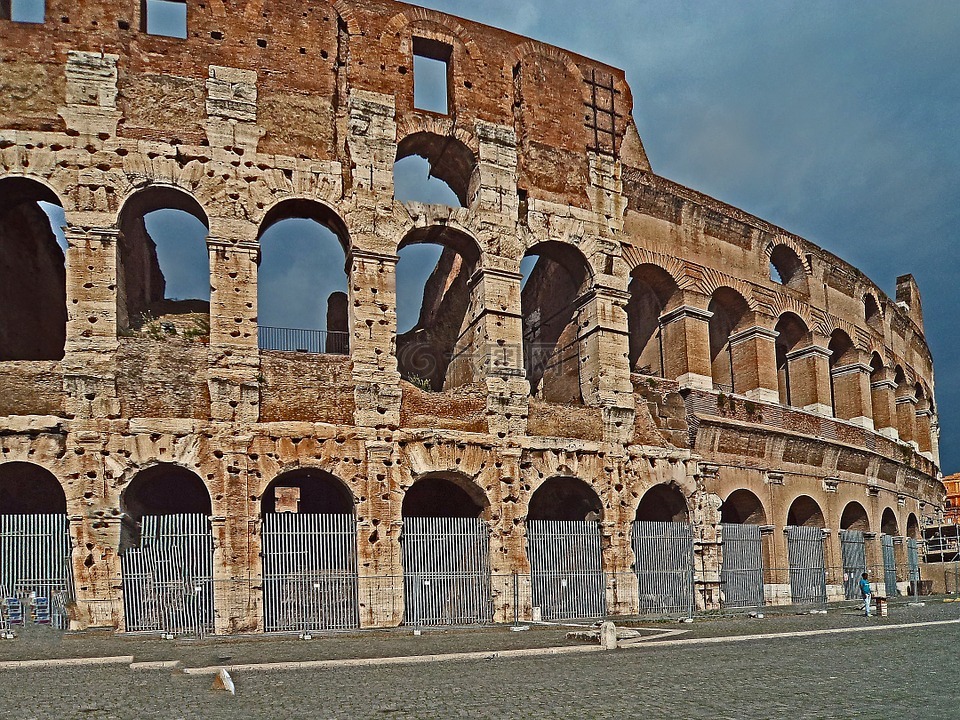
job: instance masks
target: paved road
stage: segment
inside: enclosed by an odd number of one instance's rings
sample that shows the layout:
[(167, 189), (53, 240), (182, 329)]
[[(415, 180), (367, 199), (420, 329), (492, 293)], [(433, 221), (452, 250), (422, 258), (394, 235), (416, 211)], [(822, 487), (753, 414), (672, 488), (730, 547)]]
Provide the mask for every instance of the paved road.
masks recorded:
[[(4, 671), (0, 674), (0, 718), (267, 718), (554, 718), (764, 718), (791, 719), (955, 718), (960, 707), (960, 623), (889, 630), (684, 646), (649, 646), (603, 653), (318, 670), (235, 673), (237, 696), (210, 691), (211, 677), (161, 671), (133, 672), (123, 666)], [(179, 643), (101, 639), (107, 654), (146, 654), (116, 651), (142, 645), (152, 658), (177, 656), (189, 665), (204, 665), (230, 654), (229, 662), (339, 656), (397, 655), (411, 646), (418, 652), (552, 644), (561, 632), (553, 629), (527, 633), (489, 632), (428, 634), (420, 638), (391, 633), (310, 642), (284, 641)], [(836, 609), (826, 616), (769, 616), (763, 620), (714, 620), (662, 627), (689, 629), (683, 637), (731, 636), (960, 618), (960, 604), (935, 604), (922, 608), (896, 607), (888, 620), (868, 620)], [(28, 637), (0, 646), (0, 655), (19, 642), (41, 648), (49, 638)], [(72, 638), (60, 647), (76, 647)]]

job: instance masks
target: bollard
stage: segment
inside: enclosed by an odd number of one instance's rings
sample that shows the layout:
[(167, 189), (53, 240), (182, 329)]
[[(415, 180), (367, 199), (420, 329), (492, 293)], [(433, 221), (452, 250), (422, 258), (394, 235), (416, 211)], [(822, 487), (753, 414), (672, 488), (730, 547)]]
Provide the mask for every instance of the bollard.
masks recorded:
[(881, 617), (887, 617), (888, 615), (887, 598), (882, 596), (878, 596), (875, 598), (876, 604), (877, 615)]
[(605, 621), (600, 628), (600, 643), (604, 650), (613, 650), (617, 649), (617, 630), (615, 624), (609, 621)]

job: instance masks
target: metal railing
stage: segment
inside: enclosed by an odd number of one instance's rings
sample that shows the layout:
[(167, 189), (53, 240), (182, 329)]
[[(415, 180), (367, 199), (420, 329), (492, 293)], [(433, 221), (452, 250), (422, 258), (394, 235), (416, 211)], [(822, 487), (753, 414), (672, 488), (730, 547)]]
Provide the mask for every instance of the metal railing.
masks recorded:
[(267, 350), (310, 353), (315, 354), (328, 354), (349, 355), (349, 333), (341, 331), (329, 331), (323, 330), (258, 326), (258, 345), (261, 350)]

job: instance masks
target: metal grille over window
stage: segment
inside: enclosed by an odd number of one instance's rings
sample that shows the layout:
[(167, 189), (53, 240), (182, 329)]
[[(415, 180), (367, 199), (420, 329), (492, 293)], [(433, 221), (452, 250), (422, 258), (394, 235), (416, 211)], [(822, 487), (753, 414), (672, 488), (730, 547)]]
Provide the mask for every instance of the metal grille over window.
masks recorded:
[(636, 559), (635, 569), (638, 581), (639, 608), (641, 613), (683, 613), (690, 617), (695, 609), (694, 592), (694, 552), (692, 526), (687, 523), (636, 521), (632, 527), (633, 533), (632, 544)]
[(71, 549), (68, 516), (58, 514), (43, 515), (0, 515), (0, 600), (8, 610), (3, 614), (10, 614), (10, 607), (21, 609), (20, 621), (47, 624), (65, 630), (69, 624), (65, 607), (73, 600)]
[(574, 521), (528, 520), (528, 551), (531, 567), (532, 601), (534, 609), (539, 608), (542, 620), (553, 620), (602, 617), (606, 614), (605, 595), (605, 578), (602, 568), (600, 531), (598, 523), (593, 521)]
[(824, 551), (824, 540), (823, 529), (818, 527), (789, 526), (786, 528), (790, 574), (791, 599), (794, 604), (809, 605), (822, 605), (827, 603)]
[(760, 525), (724, 523), (722, 527), (723, 545), (723, 561), (721, 569), (721, 578), (724, 607), (759, 607), (764, 605), (764, 574), (761, 533), (762, 529)]

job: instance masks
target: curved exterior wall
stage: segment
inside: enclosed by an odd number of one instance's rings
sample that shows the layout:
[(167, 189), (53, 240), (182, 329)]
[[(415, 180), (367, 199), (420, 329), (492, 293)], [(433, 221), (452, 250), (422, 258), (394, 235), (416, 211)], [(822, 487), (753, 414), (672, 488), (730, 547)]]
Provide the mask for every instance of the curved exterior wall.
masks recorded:
[[(550, 477), (575, 476), (594, 489), (602, 504), (603, 563), (611, 578), (632, 571), (630, 526), (644, 492), (661, 483), (680, 489), (697, 536), (698, 604), (718, 606), (721, 504), (736, 490), (749, 490), (763, 503), (762, 523), (781, 532), (795, 497), (810, 496), (834, 531), (850, 501), (865, 507), (870, 531), (879, 532), (884, 509), (894, 512), (902, 535), (913, 519), (937, 514), (945, 493), (939, 480), (932, 358), (925, 343), (919, 294), (910, 276), (899, 279), (896, 299), (888, 298), (861, 272), (810, 242), (653, 173), (631, 117), (632, 97), (621, 70), (509, 33), (396, 2), (190, 2), (186, 40), (145, 34), (137, 0), (49, 1), (42, 26), (0, 20), (0, 180), (27, 178), (66, 213), (66, 338), (63, 352), (0, 362), (0, 462), (30, 462), (50, 470), (65, 489), (72, 527), (78, 625), (123, 627), (119, 551), (123, 491), (140, 471), (160, 463), (175, 463), (198, 474), (210, 493), (214, 528), (218, 632), (262, 630), (259, 496), (280, 472), (316, 467), (339, 477), (355, 498), (363, 626), (395, 625), (402, 618), (402, 591), (376, 579), (401, 575), (401, 510), (405, 492), (424, 475), (447, 474), (483, 493), (491, 536), (491, 569), (498, 576), (529, 572), (524, 524), (531, 495)], [(291, 200), (302, 201), (341, 235), (347, 253), (350, 356), (277, 353), (258, 350), (257, 281), (260, 229)], [(129, 299), (141, 277), (121, 255), (121, 212), (135, 213), (140, 190), (175, 187), (174, 205), (199, 207), (209, 228), (210, 336), (193, 343), (152, 338), (128, 330)], [(425, 392), (401, 380), (396, 338), (395, 273), (398, 249), (433, 229), (443, 241), (475, 255), (464, 319), (443, 393)], [(520, 260), (531, 248), (582, 270), (574, 318), (562, 335), (566, 357), (532, 393), (524, 358)], [(409, 144), (436, 161), (466, 205), (456, 209), (393, 200), (393, 163)], [(413, 103), (413, 50), (422, 42), (449, 53), (449, 115), (416, 110)], [(606, 589), (609, 613), (636, 613), (637, 593), (612, 580)], [(496, 620), (514, 618), (514, 597), (502, 593), (493, 600)], [(454, 163), (439, 150), (450, 137), (459, 155)], [(827, 549), (839, 565), (836, 532)], [(784, 281), (771, 280), (771, 258)], [(12, 323), (33, 323), (27, 310)]]

